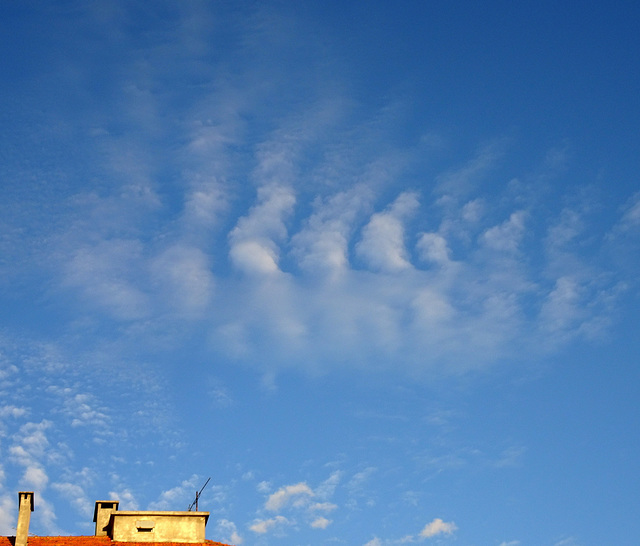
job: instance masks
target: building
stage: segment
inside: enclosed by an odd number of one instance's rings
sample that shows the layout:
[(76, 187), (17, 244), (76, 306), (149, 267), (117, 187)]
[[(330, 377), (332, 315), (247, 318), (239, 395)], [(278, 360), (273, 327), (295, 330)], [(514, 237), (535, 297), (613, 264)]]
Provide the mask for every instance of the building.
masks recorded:
[(150, 546), (159, 545), (166, 546), (189, 545), (212, 546), (230, 546), (205, 539), (205, 528), (210, 512), (195, 511), (119, 511), (119, 501), (96, 501), (94, 510), (95, 534), (91, 536), (29, 536), (30, 513), (34, 511), (34, 492), (19, 492), (18, 522), (15, 537), (0, 537), (0, 546)]

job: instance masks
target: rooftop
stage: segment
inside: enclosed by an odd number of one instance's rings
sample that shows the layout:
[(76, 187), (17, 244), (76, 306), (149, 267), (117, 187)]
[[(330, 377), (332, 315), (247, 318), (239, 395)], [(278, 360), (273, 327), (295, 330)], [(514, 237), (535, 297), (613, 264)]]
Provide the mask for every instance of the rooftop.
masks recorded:
[[(113, 541), (107, 536), (29, 536), (28, 541), (29, 546), (179, 546), (185, 546), (184, 543), (178, 542), (117, 542)], [(0, 546), (14, 546), (15, 541), (15, 537), (0, 537)], [(223, 543), (208, 540), (198, 544), (202, 546), (231, 546)]]
[(34, 509), (34, 491), (22, 491), (18, 493), (19, 504), (18, 519), (15, 537), (0, 537), (0, 546), (161, 546), (230, 546), (205, 539), (205, 528), (210, 512), (190, 511), (119, 511), (119, 500), (96, 501), (93, 520), (95, 524), (95, 534), (91, 536), (30, 536), (29, 529), (31, 513)]

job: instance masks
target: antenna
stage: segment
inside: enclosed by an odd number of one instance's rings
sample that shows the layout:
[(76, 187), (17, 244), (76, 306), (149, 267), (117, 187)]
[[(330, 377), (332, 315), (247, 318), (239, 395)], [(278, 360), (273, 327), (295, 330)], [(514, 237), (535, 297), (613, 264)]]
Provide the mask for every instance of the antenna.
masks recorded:
[(202, 487), (198, 493), (197, 491), (195, 495), (195, 499), (189, 506), (187, 511), (191, 511), (195, 504), (195, 510), (197, 513), (198, 509), (198, 504), (199, 498), (202, 492), (205, 488), (211, 479), (210, 476)]

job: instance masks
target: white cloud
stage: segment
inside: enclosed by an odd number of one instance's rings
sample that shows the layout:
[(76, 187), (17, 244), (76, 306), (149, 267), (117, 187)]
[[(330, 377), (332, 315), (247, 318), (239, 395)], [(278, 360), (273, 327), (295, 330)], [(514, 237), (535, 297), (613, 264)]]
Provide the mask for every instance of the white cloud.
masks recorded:
[(366, 482), (368, 482), (372, 476), (379, 470), (375, 467), (367, 467), (367, 468), (353, 475), (353, 476), (348, 483), (347, 486), (352, 492), (356, 492), (361, 490)]
[(512, 541), (506, 542), (503, 541), (499, 546), (518, 546), (520, 545), (520, 541), (516, 540)]
[[(271, 512), (279, 512), (285, 509), (302, 515), (312, 529), (325, 529), (333, 522), (320, 513), (328, 513), (337, 509), (337, 505), (329, 502), (310, 502), (313, 497), (327, 498), (331, 496), (340, 480), (341, 472), (336, 471), (314, 491), (305, 482), (289, 485), (282, 487), (270, 495), (264, 505), (264, 509)], [(254, 532), (265, 533), (274, 527), (282, 528), (284, 524), (290, 524), (291, 520), (282, 519), (278, 517), (268, 519), (256, 520), (251, 528)]]
[(265, 504), (265, 509), (275, 512), (279, 511), (286, 505), (291, 502), (295, 503), (300, 501), (305, 502), (309, 497), (313, 497), (314, 493), (306, 483), (302, 482), (292, 485), (284, 486), (274, 493), (270, 495)]
[(485, 211), (486, 206), (483, 200), (478, 198), (468, 202), (462, 207), (461, 212), (461, 216), (464, 221), (471, 224), (474, 224), (480, 221)]
[[(153, 335), (177, 335), (172, 326), (184, 318), (199, 321), (214, 351), (234, 360), (260, 366), (265, 373), (277, 374), (279, 368), (316, 369), (341, 366), (382, 369), (394, 367), (410, 373), (471, 370), (513, 355), (528, 355), (531, 347), (544, 350), (540, 339), (554, 324), (582, 337), (607, 321), (587, 322), (590, 317), (606, 315), (607, 309), (593, 304), (594, 292), (589, 290), (573, 307), (586, 314), (583, 320), (546, 320), (559, 302), (547, 302), (544, 316), (536, 316), (552, 283), (569, 274), (550, 267), (563, 255), (580, 254), (582, 214), (560, 211), (560, 222), (515, 191), (477, 184), (502, 155), (504, 143), (490, 143), (459, 167), (436, 176), (436, 195), (406, 191), (401, 167), (417, 160), (415, 150), (391, 150), (386, 145), (372, 152), (371, 143), (353, 150), (353, 135), (368, 135), (372, 127), (366, 122), (350, 131), (344, 130), (345, 103), (312, 99), (288, 116), (274, 116), (268, 134), (245, 136), (248, 92), (223, 82), (221, 105), (207, 96), (190, 112), (181, 136), (183, 210), (173, 211), (175, 186), (164, 194), (154, 187), (151, 161), (133, 169), (140, 150), (127, 154), (119, 170), (133, 173), (137, 190), (102, 198), (97, 190), (77, 198), (77, 226), (58, 238), (65, 285), (91, 304), (82, 310), (88, 321), (95, 308), (120, 321), (134, 323), (142, 346)], [(582, 268), (575, 282), (604, 273), (606, 266), (592, 258), (590, 271)], [(638, 196), (624, 208), (625, 225), (633, 225)], [(547, 244), (546, 263), (534, 263), (539, 243)], [(247, 202), (247, 178), (258, 189), (251, 202)], [(151, 241), (141, 233), (150, 222), (157, 230)], [(387, 195), (393, 195), (372, 214), (373, 203)], [(138, 195), (123, 213), (124, 195)], [(229, 275), (228, 265), (248, 275)], [(220, 242), (229, 244), (226, 256)], [(132, 212), (141, 206), (139, 219)]]
[[(208, 392), (211, 399), (218, 407), (229, 407), (234, 404), (234, 400), (228, 389), (219, 381), (214, 378), (209, 378), (208, 383), (209, 387)], [(243, 479), (251, 479), (253, 476), (250, 471), (243, 476)]]
[(213, 294), (214, 280), (207, 255), (199, 249), (178, 244), (164, 250), (154, 261), (152, 266), (153, 274), (157, 281), (162, 287), (161, 292), (166, 300), (170, 301), (174, 309), (179, 315), (192, 317), (200, 315), (207, 309)]
[[(187, 118), (187, 134), (176, 134), (174, 143), (187, 142), (183, 149), (170, 154), (171, 170), (159, 161), (157, 190), (152, 160), (161, 155), (125, 149), (140, 133), (114, 147), (109, 159), (127, 182), (121, 199), (102, 201), (89, 213), (59, 219), (63, 223), (79, 221), (88, 234), (80, 242), (41, 232), (69, 258), (64, 277), (71, 291), (117, 320), (135, 324), (103, 324), (91, 317), (91, 306), (83, 307), (76, 323), (54, 325), (70, 339), (82, 337), (85, 332), (100, 332), (106, 351), (117, 351), (125, 336), (140, 345), (134, 356), (144, 355), (153, 342), (149, 333), (166, 343), (154, 349), (159, 358), (182, 353), (166, 339), (167, 325), (187, 316), (200, 320), (188, 342), (201, 348), (190, 368), (230, 363), (223, 349), (242, 362), (259, 362), (265, 368), (361, 367), (364, 371), (391, 369), (418, 375), (421, 370), (465, 370), (498, 360), (505, 354), (529, 354), (520, 347), (532, 347), (552, 332), (582, 333), (589, 319), (606, 312), (592, 305), (593, 288), (585, 284), (583, 275), (560, 272), (540, 280), (544, 264), (528, 265), (539, 256), (527, 253), (527, 237), (536, 237), (535, 224), (554, 223), (548, 215), (522, 211), (522, 203), (507, 203), (501, 195), (471, 195), (500, 154), (496, 147), (487, 147), (462, 166), (437, 177), (437, 193), (452, 196), (452, 219), (437, 217), (430, 202), (417, 214), (420, 202), (429, 196), (401, 193), (407, 178), (382, 175), (372, 184), (367, 179), (383, 162), (375, 162), (378, 150), (354, 161), (352, 153), (364, 133), (375, 131), (373, 118), (349, 134), (349, 146), (315, 140), (308, 118), (294, 127), (280, 123), (280, 111), (268, 101), (274, 117), (243, 102), (251, 92), (263, 100), (262, 89), (225, 82), (243, 70), (240, 62), (214, 82), (203, 75), (182, 87), (216, 89), (228, 85), (223, 102), (216, 91), (203, 97), (195, 115), (186, 108), (170, 118)], [(143, 76), (126, 90), (137, 113), (114, 120), (113, 127), (150, 129), (155, 144), (170, 138), (170, 125), (158, 127), (164, 109)], [(76, 443), (84, 439), (89, 426), (109, 429), (115, 417), (100, 400), (76, 388), (56, 410), (70, 416)], [(52, 441), (39, 451), (35, 445), (14, 444), (12, 455), (26, 461), (25, 478), (44, 487), (49, 477), (59, 492), (81, 499), (81, 493), (65, 478), (56, 480), (46, 462), (46, 451), (57, 445)], [(331, 497), (338, 482), (332, 477), (309, 493), (278, 490), (268, 501), (284, 510), (300, 499), (312, 511), (326, 516), (336, 505), (316, 501)], [(582, 231), (577, 217), (570, 214), (549, 236), (555, 247), (576, 251)], [(488, 250), (527, 255), (517, 270), (503, 271), (502, 263), (486, 261)], [(228, 241), (230, 262), (239, 270), (276, 280), (260, 292), (255, 278), (230, 275), (220, 241)], [(620, 229), (638, 227), (638, 195), (623, 212)], [(174, 213), (172, 200), (180, 189), (167, 180), (184, 171), (184, 209)], [(96, 194), (110, 191), (111, 177), (99, 172), (81, 178), (88, 187), (97, 177)], [(71, 316), (58, 294), (46, 291), (50, 315)], [(371, 204), (394, 191), (395, 202), (363, 221)], [(141, 209), (139, 224), (130, 222), (120, 210), (129, 200)], [(242, 201), (251, 176), (259, 189), (252, 207)], [(140, 68), (148, 71), (157, 52), (144, 44)], [(163, 493), (157, 504), (174, 502), (180, 496), (181, 485)], [(272, 139), (253, 148), (263, 126), (274, 127)], [(214, 333), (225, 330), (233, 342), (222, 347)], [(355, 252), (370, 270), (364, 272), (350, 263)], [(207, 390), (224, 405), (229, 398), (222, 389)], [(257, 111), (262, 114), (260, 124), (241, 134)], [(366, 481), (362, 475), (348, 485), (354, 495)], [(442, 219), (457, 223), (458, 230), (437, 227)], [(190, 44), (217, 33), (206, 27)], [(228, 194), (225, 180), (235, 180), (237, 195)], [(71, 383), (83, 374), (81, 369), (60, 379)], [(231, 145), (241, 157), (231, 169)], [(518, 453), (505, 453), (499, 465), (517, 458)], [(316, 282), (318, 273), (332, 279), (330, 283)], [(608, 266), (593, 262), (596, 275)], [(172, 104), (186, 103), (177, 95), (170, 97)], [(445, 274), (433, 266), (453, 266)], [(277, 86), (269, 92), (276, 96), (284, 88)], [(6, 416), (21, 417), (13, 407)], [(413, 264), (412, 249), (422, 258)], [(57, 189), (52, 185), (46, 195), (55, 196)], [(416, 234), (408, 220), (419, 222)], [(383, 188), (378, 179), (393, 179)], [(299, 152), (308, 143), (311, 154)], [(157, 396), (160, 405), (170, 397)], [(54, 201), (49, 209), (63, 209)], [(222, 231), (236, 224), (230, 235)], [(138, 435), (127, 427), (130, 439)], [(49, 278), (47, 269), (37, 275)], [(201, 239), (193, 233), (207, 231)], [(205, 113), (203, 103), (213, 104)]]
[(70, 424), (73, 428), (84, 427), (88, 428), (97, 437), (103, 438), (112, 434), (111, 429), (111, 419), (108, 408), (101, 405), (94, 395), (84, 392), (80, 393), (74, 388), (55, 385), (50, 385), (46, 387), (46, 392), (54, 395), (57, 399), (57, 403), (61, 412), (67, 419)]
[(312, 521), (310, 525), (312, 528), (319, 529), (325, 529), (330, 525), (332, 521), (326, 518), (322, 517), (318, 517)]
[(49, 479), (48, 475), (41, 466), (29, 465), (25, 470), (22, 480), (28, 487), (39, 491), (44, 490), (47, 486)]
[(493, 167), (502, 154), (505, 142), (496, 141), (480, 149), (476, 155), (463, 166), (461, 168), (452, 170), (439, 176), (437, 180), (437, 191), (442, 195), (451, 195), (455, 197), (465, 196), (472, 192), (478, 183), (490, 168)]
[(120, 510), (139, 510), (139, 505), (132, 491), (128, 488), (124, 488), (119, 491), (109, 491), (109, 499), (120, 501)]
[(30, 469), (29, 475), (38, 483), (46, 484), (45, 474), (40, 472), (42, 464), (46, 458), (53, 455), (52, 451), (48, 450), (49, 441), (45, 432), (52, 427), (52, 421), (44, 420), (39, 423), (31, 422), (22, 425), (19, 430), (13, 437), (14, 444), (10, 446), (9, 451), (11, 455), (17, 463)]
[(312, 511), (320, 511), (329, 512), (334, 510), (338, 507), (335, 504), (327, 502), (322, 502), (324, 503), (313, 503), (313, 504), (309, 506), (309, 510)]
[(279, 271), (278, 262), (278, 254), (270, 240), (247, 240), (232, 244), (230, 252), (230, 257), (236, 267), (245, 272), (250, 273), (271, 274)]
[(623, 214), (621, 219), (618, 223), (616, 227), (619, 231), (625, 232), (640, 226), (640, 191), (628, 199), (623, 208)]
[(284, 221), (287, 216), (291, 214), (296, 200), (292, 189), (276, 183), (258, 188), (258, 203), (252, 207), (247, 215), (239, 219), (236, 226), (229, 235), (230, 248), (230, 257), (235, 266), (244, 272), (266, 274), (278, 271), (278, 264), (279, 254), (276, 242), (286, 237), (287, 231)]
[(482, 236), (483, 242), (489, 247), (498, 251), (513, 253), (519, 249), (524, 231), (526, 214), (524, 211), (518, 211), (511, 214), (509, 219), (499, 225), (486, 230)]
[(415, 193), (401, 193), (385, 212), (374, 214), (363, 230), (361, 240), (356, 246), (356, 252), (372, 269), (387, 272), (394, 272), (403, 270), (411, 267), (404, 241), (404, 231), (403, 220), (415, 212), (419, 204)]
[(83, 488), (79, 484), (68, 482), (56, 482), (51, 484), (52, 489), (56, 490), (64, 497), (70, 501), (83, 516), (87, 517), (91, 517), (94, 505), (87, 496)]
[[(523, 348), (543, 350), (537, 336), (542, 334), (543, 317), (532, 315), (529, 300), (544, 293), (537, 284), (535, 275), (520, 256), (524, 249), (525, 220), (530, 213), (521, 209), (511, 213), (505, 222), (475, 229), (478, 238), (464, 237), (462, 251), (459, 231), (422, 233), (415, 248), (422, 261), (443, 267), (420, 269), (413, 264), (405, 247), (403, 218), (418, 206), (415, 194), (402, 194), (382, 212), (374, 214), (357, 242), (351, 223), (363, 204), (354, 197), (356, 206), (343, 193), (337, 203), (327, 199), (319, 201), (313, 214), (300, 232), (291, 237), (292, 255), (303, 269), (299, 272), (281, 272), (272, 240), (236, 242), (236, 252), (243, 254), (248, 269), (279, 274), (270, 277), (269, 284), (257, 285), (249, 278), (232, 289), (244, 290), (232, 320), (216, 328), (218, 339), (236, 358), (264, 362), (264, 354), (271, 351), (275, 363), (313, 367), (318, 363), (347, 362), (356, 367), (397, 361), (398, 355), (408, 368), (420, 367), (426, 370), (436, 361), (445, 370), (463, 371), (507, 355), (526, 354)], [(372, 269), (365, 272), (350, 267), (347, 254), (350, 245), (348, 237), (359, 255)], [(577, 335), (586, 335), (586, 329), (575, 322), (569, 325)], [(325, 275), (332, 282), (315, 284), (316, 277)], [(579, 308), (586, 311), (588, 299), (579, 301)], [(453, 244), (460, 256), (453, 260)], [(401, 274), (397, 279), (386, 275), (391, 272)]]
[(523, 456), (526, 451), (526, 448), (519, 446), (513, 446), (504, 450), (501, 454), (498, 460), (496, 461), (495, 466), (499, 468), (511, 467), (515, 467), (520, 465)]
[(194, 229), (203, 228), (210, 228), (216, 225), (222, 212), (228, 207), (227, 197), (221, 183), (215, 179), (204, 180), (198, 179), (185, 197), (184, 221), (189, 227)]
[[(336, 488), (342, 479), (343, 471), (334, 471), (328, 478), (317, 487), (315, 488), (314, 492), (316, 496), (322, 499), (330, 498), (333, 494)], [(317, 504), (314, 506), (325, 506), (325, 504)]]
[(567, 537), (555, 543), (554, 546), (578, 546), (578, 541), (573, 537)]
[[(371, 541), (367, 542), (364, 546), (379, 546), (388, 545), (411, 544), (421, 542), (439, 535), (450, 535), (458, 529), (453, 523), (446, 523), (439, 519), (435, 519), (434, 521), (427, 525), (419, 535), (408, 534), (400, 538), (383, 540), (378, 537), (374, 537)], [(511, 545), (511, 543), (505, 544), (500, 546), (517, 546), (517, 541)]]
[(259, 492), (263, 493), (267, 493), (270, 491), (271, 487), (271, 483), (267, 481), (262, 481), (257, 484), (256, 488)]
[(10, 536), (15, 535), (15, 529), (17, 510), (16, 504), (9, 495), (4, 494), (0, 496), (0, 535), (5, 536)]
[(151, 309), (147, 294), (137, 286), (140, 273), (146, 270), (142, 255), (144, 247), (136, 240), (104, 240), (92, 246), (85, 246), (74, 250), (72, 256), (65, 267), (66, 271), (65, 284), (80, 290), (85, 300), (109, 312), (116, 318), (124, 320), (140, 319), (148, 315)]
[(421, 235), (416, 246), (420, 252), (421, 258), (425, 261), (431, 262), (440, 265), (447, 265), (450, 261), (450, 251), (448, 247), (446, 239), (440, 235), (435, 233), (425, 233)]
[(456, 311), (451, 302), (449, 302), (445, 294), (437, 290), (426, 288), (415, 294), (412, 304), (412, 308), (415, 313), (415, 324), (420, 330), (431, 333), (428, 335), (434, 335), (445, 330), (444, 327), (452, 321), (456, 315)]
[(193, 124), (191, 136), (191, 140), (188, 145), (189, 151), (199, 155), (207, 155), (224, 153), (224, 148), (228, 145), (233, 143), (235, 138), (217, 124), (213, 125), (210, 123), (198, 121)]
[(275, 529), (276, 530), (289, 525), (292, 523), (286, 518), (279, 515), (273, 518), (261, 520), (257, 520), (249, 527), (252, 532), (259, 534), (265, 534)]
[(588, 209), (588, 205), (583, 205), (579, 211), (569, 208), (564, 208), (557, 219), (550, 224), (543, 242), (546, 254), (545, 272), (548, 277), (557, 279), (564, 276), (570, 276), (587, 279), (597, 275), (596, 270), (582, 259), (578, 251), (581, 243), (581, 239), (585, 234), (587, 227), (586, 214), (584, 209)]
[(308, 219), (304, 228), (292, 237), (292, 245), (300, 266), (309, 274), (339, 274), (349, 268), (349, 242), (355, 228), (354, 224), (357, 217), (368, 207), (372, 197), (371, 192), (366, 186), (361, 184), (349, 190), (337, 193), (326, 199), (316, 199), (314, 206), (314, 212)]
[(17, 407), (13, 405), (7, 405), (0, 407), (0, 418), (10, 417), (13, 418), (17, 418), (25, 416), (28, 412), (28, 409), (21, 407)]
[(421, 531), (419, 536), (423, 538), (430, 538), (441, 534), (450, 535), (454, 533), (458, 529), (454, 522), (444, 522), (441, 518), (436, 518), (431, 522), (426, 525)]
[(34, 511), (34, 518), (45, 530), (48, 534), (56, 536), (61, 535), (61, 531), (56, 524), (57, 518), (53, 504), (44, 498), (42, 494), (39, 494), (37, 498), (37, 503), (38, 509)]
[(564, 248), (577, 238), (584, 229), (584, 221), (582, 215), (578, 212), (568, 208), (562, 210), (559, 221), (548, 228), (547, 243), (550, 250), (558, 251)]
[[(10, 364), (7, 362), (2, 361), (3, 366), (1, 370), (0, 368), (0, 379), (4, 380), (11, 375), (12, 375), (18, 372), (18, 368), (14, 364)], [(3, 355), (0, 354), (1, 359)]]
[(242, 536), (238, 532), (235, 523), (227, 519), (221, 519), (217, 521), (216, 530), (217, 528), (217, 535), (222, 540), (231, 544), (235, 546), (240, 546), (243, 542)]
[(182, 481), (179, 485), (162, 492), (158, 500), (149, 504), (149, 510), (180, 510), (182, 506), (187, 506), (193, 496), (193, 492), (197, 489), (198, 483), (198, 477), (194, 475), (187, 480)]
[(292, 213), (296, 199), (292, 189), (279, 183), (258, 187), (257, 204), (250, 209), (247, 215), (239, 219), (236, 226), (229, 235), (232, 247), (240, 242), (250, 240), (257, 240), (272, 241), (284, 238), (288, 232), (284, 222), (285, 218)]
[(72, 420), (71, 424), (73, 427), (90, 425), (97, 428), (107, 428), (109, 419), (108, 416), (102, 411), (96, 409), (90, 404), (95, 403), (93, 396), (86, 394), (76, 394), (74, 397), (68, 397), (65, 401), (65, 408)]
[(571, 330), (575, 323), (581, 319), (584, 313), (584, 309), (581, 304), (582, 296), (582, 288), (575, 278), (568, 277), (562, 277), (557, 280), (553, 289), (548, 295), (543, 304), (540, 314), (542, 328), (550, 332), (562, 332)]

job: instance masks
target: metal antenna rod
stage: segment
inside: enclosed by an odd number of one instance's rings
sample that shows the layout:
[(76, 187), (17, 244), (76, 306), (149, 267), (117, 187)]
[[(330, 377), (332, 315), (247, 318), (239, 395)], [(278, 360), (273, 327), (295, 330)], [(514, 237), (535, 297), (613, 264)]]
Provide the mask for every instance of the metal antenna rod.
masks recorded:
[(197, 513), (198, 509), (198, 504), (199, 498), (202, 492), (209, 482), (211, 478), (210, 476), (198, 493), (197, 491), (195, 495), (195, 499), (189, 506), (187, 511), (191, 511), (195, 504), (195, 510)]

